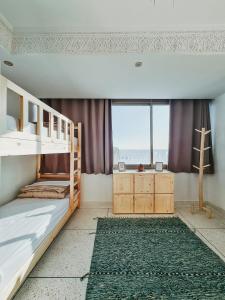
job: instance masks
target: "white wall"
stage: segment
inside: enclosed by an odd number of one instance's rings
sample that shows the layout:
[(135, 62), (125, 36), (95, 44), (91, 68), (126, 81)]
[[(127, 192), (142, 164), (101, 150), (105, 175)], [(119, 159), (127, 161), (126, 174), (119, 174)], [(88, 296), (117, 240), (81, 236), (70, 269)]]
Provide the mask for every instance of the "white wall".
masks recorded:
[[(82, 174), (82, 187), (81, 185), (82, 196), (81, 200), (83, 204), (87, 203), (96, 202), (108, 203), (112, 203), (112, 175), (92, 175)], [(175, 201), (193, 201), (197, 200), (197, 174), (189, 174), (181, 173), (175, 175)]]
[(222, 95), (214, 100), (211, 106), (212, 135), (213, 137), (213, 146), (215, 169), (215, 175), (207, 176), (205, 182), (205, 186), (206, 200), (219, 207), (225, 210), (225, 94)]
[(112, 175), (94, 175), (82, 174), (81, 183), (81, 199), (82, 203), (98, 202), (105, 203), (112, 203)]
[(36, 167), (35, 169), (36, 164), (36, 160), (34, 156), (14, 156), (12, 157), (4, 157), (0, 158), (0, 205), (6, 203), (16, 197), (18, 192), (21, 187), (34, 181), (35, 177)]
[(175, 196), (175, 201), (196, 201), (198, 196), (197, 191), (198, 183), (197, 179), (198, 180), (197, 174), (179, 173), (177, 174), (175, 174), (175, 186), (174, 190)]

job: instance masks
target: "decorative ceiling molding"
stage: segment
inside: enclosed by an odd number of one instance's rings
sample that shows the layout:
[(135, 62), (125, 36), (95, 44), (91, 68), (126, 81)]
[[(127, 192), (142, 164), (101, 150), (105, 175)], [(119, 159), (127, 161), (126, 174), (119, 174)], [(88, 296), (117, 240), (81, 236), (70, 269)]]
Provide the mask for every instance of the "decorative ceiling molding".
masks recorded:
[(26, 55), (33, 54), (49, 54), (53, 53), (62, 54), (117, 54), (135, 53), (139, 54), (144, 53), (155, 53), (200, 54), (225, 54), (225, 30), (222, 30), (221, 26), (212, 30), (174, 30), (162, 31), (162, 30), (147, 32), (116, 32), (94, 33), (75, 33), (77, 32), (65, 33), (52, 32), (42, 33), (33, 32), (31, 33), (21, 32), (19, 33), (14, 31), (10, 23), (0, 14), (0, 46), (5, 48), (13, 54), (22, 54)]
[(12, 51), (11, 50), (13, 35), (13, 31), (11, 27), (5, 19), (0, 14), (0, 46), (8, 50), (8, 51)]
[(26, 33), (14, 34), (12, 45), (12, 54), (48, 54), (52, 53), (65, 54), (102, 54), (151, 53), (165, 53), (198, 54), (225, 54), (225, 31), (202, 31), (180, 32), (144, 32), (132, 33), (128, 32), (118, 33)]

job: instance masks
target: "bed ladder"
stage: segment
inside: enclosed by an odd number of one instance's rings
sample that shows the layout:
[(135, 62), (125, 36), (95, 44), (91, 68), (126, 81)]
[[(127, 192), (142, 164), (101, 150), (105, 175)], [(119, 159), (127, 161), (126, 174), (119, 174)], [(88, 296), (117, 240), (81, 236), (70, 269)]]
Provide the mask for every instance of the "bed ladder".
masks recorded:
[[(41, 155), (37, 155), (37, 164), (36, 175), (37, 179), (62, 180), (70, 180), (70, 190), (69, 194), (70, 200), (70, 207), (72, 211), (77, 207), (80, 208), (81, 192), (81, 153), (82, 131), (82, 124), (79, 122), (76, 127), (72, 122), (70, 128), (70, 153), (69, 151), (70, 159), (70, 173), (40, 173), (41, 161)], [(78, 138), (78, 142), (75, 150), (74, 143), (74, 137), (75, 131)], [(75, 191), (76, 188), (76, 193)]]

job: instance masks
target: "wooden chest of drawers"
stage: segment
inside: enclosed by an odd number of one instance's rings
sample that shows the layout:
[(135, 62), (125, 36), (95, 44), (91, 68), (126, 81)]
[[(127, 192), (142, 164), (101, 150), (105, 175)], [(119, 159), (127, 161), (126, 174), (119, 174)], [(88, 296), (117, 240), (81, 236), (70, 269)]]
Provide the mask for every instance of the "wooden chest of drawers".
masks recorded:
[(116, 172), (113, 175), (113, 212), (116, 214), (122, 214), (143, 213), (147, 214), (158, 213), (174, 213), (174, 174), (170, 172), (165, 171), (161, 173), (157, 173), (153, 171), (148, 171), (141, 173), (134, 171), (127, 171), (122, 173)]

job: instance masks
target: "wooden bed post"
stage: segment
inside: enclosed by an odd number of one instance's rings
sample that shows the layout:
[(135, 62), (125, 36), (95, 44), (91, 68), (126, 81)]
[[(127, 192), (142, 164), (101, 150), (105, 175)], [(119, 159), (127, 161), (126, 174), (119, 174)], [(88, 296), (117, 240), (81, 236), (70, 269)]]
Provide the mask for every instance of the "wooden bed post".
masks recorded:
[(36, 161), (36, 178), (38, 181), (41, 177), (40, 171), (41, 165), (41, 154), (37, 154)]
[(20, 95), (20, 105), (19, 122), (19, 131), (23, 131), (25, 126), (28, 124), (28, 119), (29, 107), (29, 103), (27, 99), (23, 96)]
[[(74, 125), (71, 121), (70, 126), (70, 160), (70, 207), (72, 211), (74, 208), (74, 151), (75, 153), (74, 144)], [(67, 129), (67, 126), (66, 127)]]

